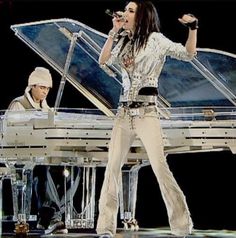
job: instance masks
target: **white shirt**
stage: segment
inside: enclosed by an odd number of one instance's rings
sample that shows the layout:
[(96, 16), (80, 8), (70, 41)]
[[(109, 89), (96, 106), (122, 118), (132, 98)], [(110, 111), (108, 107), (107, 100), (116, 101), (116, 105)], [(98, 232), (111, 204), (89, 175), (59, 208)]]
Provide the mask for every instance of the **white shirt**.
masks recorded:
[(123, 63), (123, 59), (121, 55), (123, 55), (128, 51), (130, 47), (130, 43), (127, 44), (120, 55), (119, 55), (121, 47), (123, 42), (123, 38), (119, 41), (112, 51), (109, 59), (106, 64), (109, 65), (113, 64), (117, 64), (121, 67), (123, 84), (124, 93), (124, 97), (129, 101), (134, 101), (137, 96), (140, 89), (144, 87), (158, 87), (158, 79), (164, 64), (167, 56), (181, 60), (185, 61), (189, 61), (193, 59), (194, 55), (189, 54), (184, 46), (180, 43), (176, 43), (170, 40), (161, 33), (157, 32), (150, 33), (150, 35), (145, 48), (140, 49), (140, 51), (134, 55), (134, 64), (128, 68), (125, 67)]

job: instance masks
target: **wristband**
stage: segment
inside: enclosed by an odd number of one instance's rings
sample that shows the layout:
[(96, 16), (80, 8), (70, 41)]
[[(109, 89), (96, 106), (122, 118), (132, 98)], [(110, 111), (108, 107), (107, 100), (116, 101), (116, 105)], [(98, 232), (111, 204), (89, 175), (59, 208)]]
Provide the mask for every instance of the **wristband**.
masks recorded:
[[(198, 26), (198, 19), (196, 18), (193, 22), (183, 23), (183, 25), (186, 25), (184, 26), (191, 28), (189, 29), (193, 30), (200, 28)], [(196, 17), (192, 14), (186, 14), (192, 17)]]
[(194, 21), (190, 23), (189, 23), (184, 24), (192, 30), (198, 29), (199, 28), (198, 25), (198, 20), (197, 19), (195, 20)]
[(112, 38), (112, 39), (116, 38), (117, 34), (118, 33), (112, 30), (110, 30), (108, 34), (108, 36)]

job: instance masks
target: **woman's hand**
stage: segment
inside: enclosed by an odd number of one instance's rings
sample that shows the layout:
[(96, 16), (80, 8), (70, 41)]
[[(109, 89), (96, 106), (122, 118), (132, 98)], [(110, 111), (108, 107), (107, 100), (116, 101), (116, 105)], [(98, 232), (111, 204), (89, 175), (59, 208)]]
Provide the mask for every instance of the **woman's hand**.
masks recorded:
[(115, 15), (112, 20), (113, 24), (113, 28), (112, 31), (115, 31), (117, 33), (123, 26), (125, 22), (124, 13), (121, 11), (117, 11)]
[(178, 18), (179, 22), (180, 22), (187, 27), (188, 27), (192, 30), (194, 30), (198, 28), (198, 20), (194, 15), (190, 14), (185, 14), (181, 17), (183, 18)]

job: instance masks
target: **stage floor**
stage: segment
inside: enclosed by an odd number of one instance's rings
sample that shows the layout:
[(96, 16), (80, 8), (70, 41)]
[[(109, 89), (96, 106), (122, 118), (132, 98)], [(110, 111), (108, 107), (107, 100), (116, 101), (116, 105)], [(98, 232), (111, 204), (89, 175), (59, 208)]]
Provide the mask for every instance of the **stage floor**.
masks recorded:
[[(158, 237), (162, 238), (175, 237), (177, 237), (172, 235), (171, 236), (169, 228), (157, 228), (155, 229), (141, 229), (138, 231), (117, 230), (117, 236), (116, 234), (115, 238), (153, 238)], [(186, 237), (192, 238), (190, 237), (200, 238), (204, 237), (205, 238), (215, 237), (216, 238), (225, 238), (223, 237), (231, 238), (235, 238), (236, 236), (236, 231), (222, 230), (196, 230), (190, 235)], [(41, 237), (62, 238), (60, 237), (71, 238), (75, 238), (73, 237), (82, 238), (82, 237), (87, 238), (98, 237), (97, 235), (91, 232), (78, 232), (74, 230), (72, 231), (71, 232), (70, 229), (68, 234), (53, 234), (47, 235), (31, 232), (33, 233), (29, 232), (26, 237), (25, 235), (24, 237), (30, 238)], [(15, 237), (17, 236), (13, 233), (9, 232), (9, 233), (2, 234), (2, 236), (0, 237), (6, 238)], [(24, 236), (19, 236), (19, 237), (23, 237)]]

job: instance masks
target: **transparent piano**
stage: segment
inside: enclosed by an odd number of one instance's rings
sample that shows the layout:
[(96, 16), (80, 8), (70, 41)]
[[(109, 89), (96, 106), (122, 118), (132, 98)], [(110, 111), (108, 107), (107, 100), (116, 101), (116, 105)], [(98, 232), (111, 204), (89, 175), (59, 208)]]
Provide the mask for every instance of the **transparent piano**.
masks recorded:
[[(23, 173), (28, 170), (32, 171), (36, 164), (45, 164), (67, 166), (79, 166), (83, 168), (82, 199), (79, 210), (75, 210), (73, 194), (69, 194), (66, 198), (65, 216), (67, 228), (94, 228), (96, 168), (106, 166), (108, 144), (122, 86), (120, 69), (116, 66), (101, 68), (98, 63), (99, 54), (107, 36), (84, 24), (70, 19), (54, 19), (49, 20), (13, 25), (11, 27), (17, 37), (50, 65), (61, 77), (60, 84), (54, 106), (49, 112), (29, 111), (25, 112), (2, 112), (1, 120), (0, 159), (7, 167), (1, 171), (1, 185), (3, 178), (11, 177), (15, 193), (21, 194), (22, 206), (14, 197), (14, 219), (19, 222), (26, 221), (31, 218), (30, 209), (30, 189), (27, 183), (27, 178), (17, 181), (15, 177), (15, 164), (22, 164)], [(197, 55), (192, 62), (183, 62), (168, 58), (161, 74), (159, 85), (159, 96), (158, 101), (160, 109), (165, 149), (166, 154), (210, 151), (229, 150), (236, 154), (235, 130), (236, 122), (236, 55), (218, 50), (199, 48)], [(120, 192), (120, 217), (124, 222), (125, 228), (138, 229), (138, 225), (135, 216), (138, 175), (140, 168), (149, 165), (148, 158), (140, 140), (137, 137), (133, 144), (122, 172), (122, 182)], [(87, 109), (61, 108), (60, 104), (66, 82), (70, 83), (85, 97), (93, 103), (95, 109)]]

